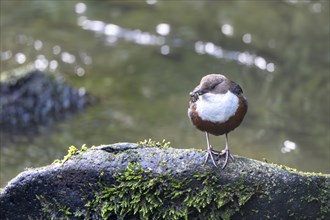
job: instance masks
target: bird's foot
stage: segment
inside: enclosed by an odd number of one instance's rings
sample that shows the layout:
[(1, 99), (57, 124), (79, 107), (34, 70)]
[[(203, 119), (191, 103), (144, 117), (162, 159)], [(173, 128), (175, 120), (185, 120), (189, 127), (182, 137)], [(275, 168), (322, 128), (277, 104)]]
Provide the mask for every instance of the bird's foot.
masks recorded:
[(222, 167), (223, 170), (226, 166), (228, 162), (229, 157), (233, 160), (234, 160), (234, 156), (230, 153), (229, 149), (225, 149), (221, 151), (213, 150), (211, 145), (210, 148), (207, 149), (206, 158), (204, 163), (206, 163), (207, 162), (209, 157), (211, 158), (212, 162), (216, 168), (217, 166), (217, 165), (213, 156), (214, 155), (219, 156), (217, 157), (224, 156), (225, 156), (225, 161)]
[(211, 152), (215, 155), (221, 156), (223, 153), (223, 151), (219, 151), (211, 149)]
[(218, 153), (218, 155), (219, 157), (225, 155), (225, 160), (223, 165), (222, 168), (223, 169), (225, 168), (228, 162), (229, 157), (233, 160), (234, 160), (234, 156), (232, 154), (231, 155), (229, 150), (230, 149), (226, 148), (225, 149)]
[(211, 158), (212, 162), (213, 163), (216, 168), (217, 166), (214, 159), (213, 155), (219, 155), (221, 152), (213, 150), (211, 145), (207, 150), (205, 162), (203, 163), (206, 163), (207, 162), (209, 157)]

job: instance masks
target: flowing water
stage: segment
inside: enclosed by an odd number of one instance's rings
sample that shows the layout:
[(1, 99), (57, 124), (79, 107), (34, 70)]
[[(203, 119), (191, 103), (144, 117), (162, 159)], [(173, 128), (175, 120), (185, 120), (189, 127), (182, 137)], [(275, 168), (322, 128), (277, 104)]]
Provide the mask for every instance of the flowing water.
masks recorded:
[[(249, 101), (249, 110), (241, 126), (229, 134), (230, 147), (233, 154), (290, 166), (299, 170), (329, 173), (330, 142), (329, 137), (329, 61), (329, 1), (228, 1), (224, 2), (206, 1), (170, 1), (166, 2), (154, 0), (139, 1), (60, 1), (2, 1), (1, 3), (1, 72), (31, 65), (41, 70), (63, 76), (67, 82), (77, 88), (84, 88), (98, 99), (98, 103), (85, 111), (71, 118), (40, 129), (40, 133), (30, 136), (8, 134), (1, 130), (1, 187), (26, 168), (46, 165), (65, 154), (70, 145), (80, 146), (84, 144), (88, 146), (121, 142), (136, 142), (146, 139), (167, 140), (176, 148), (207, 148), (204, 134), (193, 127), (187, 116), (189, 93), (199, 82), (202, 76), (209, 73), (222, 73), (240, 85)], [(224, 136), (210, 138), (212, 145), (219, 150), (224, 147)]]

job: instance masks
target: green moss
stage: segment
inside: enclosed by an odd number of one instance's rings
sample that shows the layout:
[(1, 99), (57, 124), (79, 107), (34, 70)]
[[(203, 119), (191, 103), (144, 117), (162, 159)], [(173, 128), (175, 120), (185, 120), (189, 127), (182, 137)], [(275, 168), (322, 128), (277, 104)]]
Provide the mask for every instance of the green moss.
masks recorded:
[(293, 168), (280, 164), (270, 163), (270, 164), (279, 168), (287, 171), (291, 173), (296, 174), (307, 176), (317, 176), (330, 177), (330, 175), (328, 174), (324, 174), (320, 172), (319, 173), (313, 172), (308, 172), (298, 171), (297, 169)]
[(167, 166), (167, 162), (168, 161), (164, 160), (160, 162), (159, 165), (161, 167), (166, 167)]
[(329, 200), (330, 202), (330, 184), (326, 182), (321, 182), (323, 183), (319, 185), (320, 190), (320, 194), (315, 195), (310, 193), (302, 197), (301, 200), (304, 201), (304, 200), (308, 202), (309, 203), (317, 203), (320, 208), (320, 211), (319, 209), (322, 218), (326, 217), (324, 216), (330, 213)]
[(169, 148), (171, 147), (170, 142), (167, 142), (164, 138), (161, 142), (150, 139), (142, 141), (141, 141), (137, 143), (140, 147), (146, 147), (144, 146), (150, 147), (165, 148)]
[(320, 204), (321, 202), (321, 207), (320, 209), (322, 214), (330, 213), (330, 208), (329, 204), (330, 198), (330, 184), (323, 184), (325, 185), (324, 188), (322, 188), (320, 197), (319, 198)]
[(134, 216), (140, 219), (192, 219), (196, 218), (201, 219), (228, 219), (236, 213), (240, 212), (240, 207), (244, 206), (256, 192), (255, 186), (250, 188), (244, 185), (243, 180), (239, 180), (232, 184), (221, 184), (214, 173), (195, 174), (192, 178), (177, 179), (168, 173), (156, 175), (150, 170), (146, 169), (142, 169), (140, 165), (136, 163), (129, 163), (126, 169), (114, 176), (117, 183), (110, 186), (106, 186), (100, 185), (101, 189), (95, 194), (95, 199), (87, 204), (88, 207), (92, 207), (100, 212), (103, 219), (110, 219), (114, 218), (123, 219), (129, 217)]
[(83, 146), (82, 144), (81, 150), (79, 150), (74, 146), (73, 145), (69, 147), (68, 152), (68, 154), (64, 156), (65, 157), (61, 160), (57, 159), (53, 161), (53, 165), (55, 163), (61, 163), (63, 164), (72, 157), (79, 154), (84, 152), (88, 150), (88, 149), (85, 144)]
[(42, 212), (43, 218), (44, 218), (48, 219), (51, 215), (51, 219), (59, 219), (57, 218), (63, 219), (67, 219), (69, 220), (72, 215), (72, 213), (70, 210), (70, 208), (63, 205), (58, 202), (57, 200), (53, 199), (51, 200), (53, 201), (48, 201), (48, 200), (43, 197), (45, 196), (39, 195), (41, 196), (36, 195), (36, 196), (39, 201), (42, 208), (43, 214)]

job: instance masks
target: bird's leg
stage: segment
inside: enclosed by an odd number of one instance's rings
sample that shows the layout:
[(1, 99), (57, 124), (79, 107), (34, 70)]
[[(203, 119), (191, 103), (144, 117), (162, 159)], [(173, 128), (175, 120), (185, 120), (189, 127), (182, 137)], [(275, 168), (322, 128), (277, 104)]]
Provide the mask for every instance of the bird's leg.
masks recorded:
[(224, 155), (225, 155), (225, 161), (222, 167), (223, 170), (226, 166), (228, 161), (229, 155), (234, 161), (234, 158), (232, 154), (230, 154), (228, 143), (228, 135), (226, 132), (225, 136), (226, 142), (226, 146), (224, 150), (219, 154), (219, 156)]
[(210, 157), (215, 167), (217, 167), (217, 166), (213, 157), (213, 153), (214, 153), (212, 149), (212, 145), (211, 147), (209, 140), (209, 136), (207, 132), (205, 132), (207, 144), (207, 151), (205, 163), (207, 162), (209, 157)]

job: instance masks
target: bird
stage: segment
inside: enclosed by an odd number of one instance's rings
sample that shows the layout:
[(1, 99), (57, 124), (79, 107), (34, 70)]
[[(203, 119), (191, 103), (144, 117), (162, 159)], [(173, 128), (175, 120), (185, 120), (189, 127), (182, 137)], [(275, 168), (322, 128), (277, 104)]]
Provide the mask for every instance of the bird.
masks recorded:
[[(207, 162), (209, 157), (210, 157), (215, 167), (217, 167), (213, 155), (225, 156), (225, 160), (223, 164), (222, 169), (226, 167), (229, 157), (234, 159), (233, 155), (230, 154), (228, 142), (228, 133), (235, 129), (240, 125), (244, 118), (248, 109), (248, 102), (246, 98), (243, 94), (242, 88), (236, 83), (232, 81), (222, 74), (216, 74), (212, 73), (204, 76), (201, 80), (199, 85), (191, 92), (189, 93), (190, 97), (188, 111), (188, 115), (192, 123), (196, 128), (205, 133), (207, 145), (207, 151), (205, 163)], [(221, 151), (213, 150), (209, 140), (209, 134), (217, 136), (225, 134), (225, 149)]]

